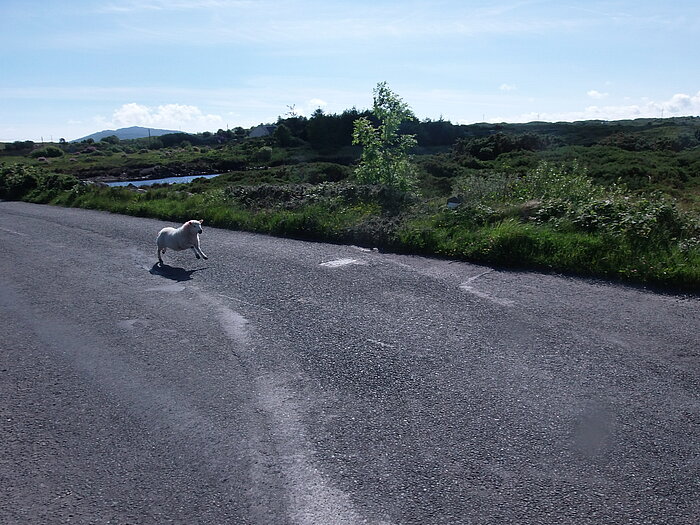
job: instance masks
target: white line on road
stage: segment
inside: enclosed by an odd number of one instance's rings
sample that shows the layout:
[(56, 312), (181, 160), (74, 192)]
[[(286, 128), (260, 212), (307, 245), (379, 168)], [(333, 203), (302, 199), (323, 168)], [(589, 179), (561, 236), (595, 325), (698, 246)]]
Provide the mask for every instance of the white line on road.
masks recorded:
[(5, 231), (3, 232), (9, 233), (14, 235), (23, 236), (28, 236), (28, 235), (23, 233), (17, 232), (16, 231), (0, 227), (0, 231)]
[[(325, 475), (316, 459), (315, 450), (308, 436), (304, 422), (303, 407), (294, 391), (287, 386), (288, 379), (283, 372), (267, 371), (255, 378), (257, 401), (268, 417), (271, 424), (271, 437), (278, 455), (277, 465), (287, 480), (289, 506), (292, 522), (301, 525), (311, 525), (319, 523), (331, 525), (349, 525), (362, 522), (361, 517), (356, 511), (349, 495), (341, 489), (334, 486), (331, 479)], [(241, 356), (252, 350), (252, 334), (254, 330), (248, 319), (229, 308), (218, 299), (201, 292), (201, 298), (219, 310), (219, 321), (226, 334), (236, 345), (236, 355)]]
[(487, 293), (476, 290), (470, 286), (465, 282), (464, 284), (460, 285), (460, 289), (476, 296), (487, 300), (499, 305), (504, 306), (512, 306), (516, 303), (513, 300), (495, 297)]
[(459, 286), (460, 289), (481, 298), (502, 306), (512, 306), (516, 303), (513, 300), (495, 297), (488, 293), (477, 290), (471, 284), (477, 279), (493, 271), (491, 268), (487, 270), (469, 278)]
[(346, 258), (340, 258), (342, 259), (332, 260), (319, 264), (324, 267), (333, 268), (354, 264), (361, 264), (356, 259)]
[(395, 348), (395, 345), (394, 345), (377, 340), (373, 339), (367, 339), (367, 341), (375, 344), (381, 347), (386, 348)]
[(492, 272), (493, 270), (494, 269), (489, 269), (469, 278), (465, 282), (462, 286), (464, 286), (487, 274)]

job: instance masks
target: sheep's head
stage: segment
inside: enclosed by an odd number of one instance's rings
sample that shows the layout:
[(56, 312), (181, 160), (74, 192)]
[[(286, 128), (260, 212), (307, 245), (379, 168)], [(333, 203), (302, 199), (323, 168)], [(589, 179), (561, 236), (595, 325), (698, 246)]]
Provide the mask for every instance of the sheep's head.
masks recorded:
[(191, 220), (187, 223), (189, 228), (193, 231), (198, 234), (201, 234), (203, 230), (202, 227), (202, 222), (204, 221), (196, 220)]

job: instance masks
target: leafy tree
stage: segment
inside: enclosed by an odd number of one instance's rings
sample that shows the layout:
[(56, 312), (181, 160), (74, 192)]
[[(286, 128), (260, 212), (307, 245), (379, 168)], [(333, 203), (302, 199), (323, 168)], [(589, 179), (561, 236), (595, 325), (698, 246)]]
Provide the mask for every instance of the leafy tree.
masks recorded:
[(273, 133), (273, 137), (277, 144), (282, 147), (287, 147), (293, 145), (293, 139), (292, 134), (289, 128), (284, 124), (279, 124)]
[(306, 133), (309, 141), (313, 148), (317, 149), (329, 149), (332, 141), (331, 138), (333, 131), (333, 121), (331, 117), (324, 114), (323, 110), (318, 107), (308, 121), (306, 128)]
[(307, 136), (306, 129), (308, 121), (306, 117), (296, 115), (294, 116), (290, 116), (278, 119), (277, 124), (278, 127), (282, 125), (286, 126), (294, 139), (305, 140)]
[(379, 121), (379, 126), (375, 127), (367, 116), (357, 119), (354, 124), (353, 143), (363, 147), (361, 161), (355, 173), (360, 182), (375, 184), (382, 184), (406, 190), (413, 186), (416, 176), (416, 170), (408, 153), (417, 143), (414, 135), (399, 134), (399, 127), (403, 121), (415, 119), (411, 108), (388, 87), (386, 82), (380, 82), (374, 90), (373, 116)]

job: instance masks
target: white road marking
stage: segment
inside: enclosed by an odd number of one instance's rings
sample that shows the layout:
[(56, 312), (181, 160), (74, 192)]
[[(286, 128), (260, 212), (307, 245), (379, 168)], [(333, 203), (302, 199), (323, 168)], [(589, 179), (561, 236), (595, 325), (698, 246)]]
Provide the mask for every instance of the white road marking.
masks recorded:
[(395, 345), (394, 345), (377, 340), (373, 339), (367, 339), (367, 341), (375, 344), (381, 347), (386, 348), (395, 348)]
[(250, 302), (234, 297), (225, 294), (220, 293), (216, 294), (226, 299), (250, 306), (270, 312), (274, 311), (273, 310), (259, 304)]
[[(316, 452), (308, 436), (303, 419), (303, 407), (295, 392), (287, 386), (288, 381), (285, 375), (270, 371), (262, 373), (254, 378), (257, 401), (271, 423), (271, 437), (278, 455), (278, 466), (288, 481), (288, 497), (291, 522), (300, 525), (313, 525), (321, 523), (331, 525), (352, 525), (363, 522), (362, 518), (356, 511), (350, 496), (341, 489), (334, 486), (331, 479), (324, 473), (316, 459)], [(252, 351), (252, 337), (254, 329), (248, 319), (228, 307), (219, 299), (200, 292), (200, 298), (218, 308), (220, 324), (226, 334), (238, 347), (234, 353), (240, 356)]]
[(29, 235), (20, 232), (16, 232), (16, 231), (0, 227), (0, 231), (5, 231), (3, 232), (9, 233), (14, 235), (23, 236), (27, 236)]
[(322, 266), (330, 268), (335, 268), (348, 265), (355, 264), (360, 264), (356, 259), (346, 258), (342, 258), (335, 260), (329, 261), (319, 264)]
[(502, 306), (512, 306), (516, 303), (513, 300), (495, 297), (488, 293), (477, 290), (471, 284), (477, 279), (493, 271), (494, 270), (490, 269), (469, 278), (465, 282), (460, 285), (460, 289), (481, 298)]
[(487, 274), (492, 272), (494, 270), (490, 269), (489, 269), (467, 279), (463, 285), (466, 285)]
[(316, 453), (307, 434), (306, 427), (303, 421), (303, 411), (294, 392), (287, 387), (283, 378), (271, 373), (260, 376), (256, 380), (259, 403), (272, 422), (272, 438), (279, 457), (279, 465), (288, 482), (288, 498), (291, 515), (291, 522), (300, 525), (352, 525), (365, 522), (357, 512), (349, 495), (341, 489), (334, 486), (331, 479), (325, 474), (316, 459)]
[(463, 283), (460, 287), (460, 289), (476, 296), (482, 298), (499, 305), (504, 306), (512, 306), (516, 303), (513, 300), (495, 297), (487, 293), (476, 290), (467, 283)]

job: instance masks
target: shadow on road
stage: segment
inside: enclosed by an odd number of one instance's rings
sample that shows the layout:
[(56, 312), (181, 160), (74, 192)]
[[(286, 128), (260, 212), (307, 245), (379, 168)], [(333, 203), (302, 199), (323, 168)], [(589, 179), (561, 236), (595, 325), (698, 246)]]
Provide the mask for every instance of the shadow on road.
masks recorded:
[(185, 270), (184, 268), (174, 267), (164, 264), (157, 263), (148, 271), (153, 275), (161, 276), (178, 282), (187, 281), (192, 279), (192, 274), (207, 268), (202, 268), (191, 270)]

